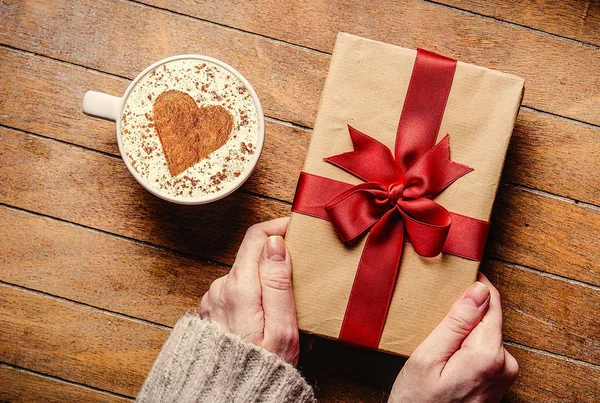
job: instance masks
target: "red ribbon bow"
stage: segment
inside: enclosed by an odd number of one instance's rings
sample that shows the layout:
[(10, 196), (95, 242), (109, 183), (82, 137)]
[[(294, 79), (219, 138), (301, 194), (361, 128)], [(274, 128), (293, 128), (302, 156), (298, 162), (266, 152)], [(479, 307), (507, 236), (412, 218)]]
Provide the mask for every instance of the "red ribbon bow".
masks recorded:
[[(373, 227), (372, 231), (377, 232), (390, 226), (404, 226), (416, 252), (421, 256), (432, 257), (440, 253), (446, 240), (452, 220), (449, 212), (431, 199), (459, 178), (474, 169), (450, 160), (449, 136), (447, 135), (411, 167), (402, 167), (402, 160), (397, 164), (391, 152), (385, 145), (348, 125), (354, 151), (326, 158), (327, 161), (347, 171), (366, 182), (355, 186), (339, 195), (324, 206), (330, 221), (343, 242), (350, 242)], [(393, 231), (399, 239), (391, 239), (386, 242), (402, 246), (404, 231)]]
[(487, 222), (450, 212), (431, 199), (473, 169), (450, 160), (449, 135), (435, 145), (456, 68), (457, 61), (419, 49), (398, 125), (394, 156), (386, 146), (353, 128), (348, 126), (354, 150), (325, 159), (366, 182), (355, 186), (303, 172), (300, 176), (292, 211), (329, 220), (342, 240), (347, 243), (368, 232), (339, 335), (340, 340), (365, 347), (376, 348), (379, 344), (394, 289), (404, 243), (405, 229), (416, 252), (421, 256), (434, 257), (442, 251), (473, 260), (481, 260), (489, 226)]

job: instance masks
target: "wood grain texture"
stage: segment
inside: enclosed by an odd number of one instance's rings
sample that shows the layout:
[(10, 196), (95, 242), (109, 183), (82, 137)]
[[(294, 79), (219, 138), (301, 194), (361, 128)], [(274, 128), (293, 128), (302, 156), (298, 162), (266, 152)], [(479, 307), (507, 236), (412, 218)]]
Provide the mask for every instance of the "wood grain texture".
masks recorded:
[[(0, 206), (0, 243), (4, 248), (4, 254), (0, 259), (0, 280), (108, 310), (170, 326), (189, 308), (193, 310), (213, 280), (227, 273), (226, 269), (184, 258), (174, 254), (61, 222)], [(497, 262), (486, 262), (483, 269), (503, 295), (505, 320), (505, 339), (600, 365), (600, 340), (597, 333), (600, 323), (595, 313), (600, 307), (600, 293), (597, 289), (552, 278)], [(330, 371), (323, 375), (328, 379), (336, 374)], [(374, 370), (363, 371), (365, 377)]]
[(251, 195), (245, 192), (237, 192), (222, 200), (208, 205), (186, 206), (169, 203), (152, 195), (135, 182), (120, 159), (6, 129), (0, 127), (0, 134), (3, 138), (0, 162), (6, 172), (0, 179), (0, 201), (44, 214), (195, 255), (231, 264), (246, 229), (255, 223), (289, 215), (289, 205)]
[(101, 308), (173, 327), (178, 318), (189, 310), (195, 310), (201, 298), (214, 280), (226, 274), (229, 270), (212, 264), (198, 261), (94, 231), (0, 206), (0, 242), (3, 252), (0, 258), (0, 280)]
[(505, 346), (517, 360), (520, 368), (519, 376), (513, 386), (505, 397), (505, 401), (524, 402), (595, 402), (600, 394), (600, 368), (592, 365), (583, 365), (577, 362), (515, 346)]
[(504, 180), (600, 206), (600, 181), (594, 178), (600, 178), (600, 129), (521, 109), (513, 133), (505, 161)]
[[(128, 80), (93, 71), (80, 67), (0, 47), (0, 90), (5, 95), (0, 98), (0, 124), (39, 134), (115, 155), (119, 155), (116, 139), (115, 124), (104, 120), (86, 116), (81, 110), (83, 96), (88, 89), (102, 90), (112, 94), (123, 93), (128, 84)], [(284, 124), (267, 121), (265, 146), (254, 173), (244, 186), (251, 191), (288, 201), (292, 200), (298, 176), (302, 166), (310, 137), (310, 132)]]
[(513, 262), (570, 278), (580, 280), (598, 286), (600, 281), (600, 210), (583, 207), (571, 202), (562, 201), (505, 185), (500, 187), (491, 221), (492, 227), (487, 250), (491, 255), (507, 261)]
[(0, 284), (0, 360), (9, 364), (95, 387), (127, 396), (136, 395), (169, 333), (168, 331), (155, 327), (110, 315), (97, 310), (68, 303)]
[(5, 21), (0, 30), (0, 43), (9, 45), (125, 77), (133, 78), (146, 67), (160, 59), (177, 54), (205, 54), (222, 60), (240, 71), (255, 88), (267, 115), (307, 126), (311, 125), (317, 108), (318, 96), (324, 81), (329, 61), (328, 56), (286, 45), (264, 38), (231, 30), (182, 16), (155, 10), (139, 4), (120, 0), (113, 0), (106, 2), (60, 0), (51, 2), (37, 1), (11, 1), (0, 3), (0, 13)]
[(127, 80), (64, 63), (5, 48), (0, 48), (0, 90), (3, 95), (0, 99), (0, 124), (9, 126), (36, 133), (104, 152), (119, 155), (116, 139), (115, 123), (100, 119), (89, 118), (81, 112), (83, 96), (87, 90), (101, 90), (114, 95), (123, 94), (128, 84)]
[[(132, 77), (153, 61), (178, 53), (205, 53), (222, 59), (240, 70), (257, 89), (267, 116), (312, 127), (336, 32), (340, 30), (409, 47), (424, 47), (466, 61), (526, 77), (526, 106), (599, 125), (597, 106), (600, 101), (600, 49), (421, 1), (332, 2), (325, 0), (292, 3), (274, 0), (212, 2), (149, 0), (68, 1), (10, 0), (0, 2), (0, 124), (86, 147), (90, 150), (0, 127), (0, 202), (229, 264), (249, 224), (288, 214), (291, 200), (311, 132), (269, 120), (265, 152), (245, 190), (210, 206), (191, 207), (174, 206), (153, 197), (136, 184), (118, 158), (113, 123), (87, 117), (80, 112), (82, 95), (88, 88), (120, 95)], [(0, 280), (20, 286), (0, 285), (0, 361), (134, 397), (168, 332), (163, 328), (19, 288), (21, 286), (169, 326), (204, 293), (211, 280), (227, 272), (221, 266), (60, 221), (0, 206)], [(600, 307), (600, 210), (513, 185), (503, 185), (499, 190), (488, 254), (499, 259), (486, 262), (483, 269), (503, 295), (506, 340), (574, 358), (580, 362), (513, 344), (508, 348), (518, 358), (522, 372), (507, 401), (593, 401), (600, 393), (600, 348), (598, 311)], [(600, 206), (600, 129), (528, 109), (521, 111), (507, 157), (504, 181)], [(321, 401), (383, 401), (402, 363), (395, 357), (350, 349), (323, 339), (303, 351), (303, 363)], [(457, 7), (598, 44), (598, 5), (592, 2), (527, 0), (520, 6), (467, 0)], [(0, 400), (102, 400), (107, 395), (0, 365)], [(503, 262), (512, 262), (589, 283), (592, 287)], [(210, 21), (248, 31), (233, 30)]]
[[(82, 115), (81, 100), (86, 90), (105, 88), (111, 93), (123, 92), (128, 80), (44, 58), (0, 47), (0, 88), (8, 95), (0, 100), (0, 109), (4, 110), (0, 118), (0, 123), (6, 125), (112, 154), (118, 155), (114, 124)], [(505, 179), (511, 182), (600, 205), (600, 181), (592, 179), (600, 176), (600, 164), (594, 163), (600, 159), (600, 130), (540, 113), (521, 110), (508, 152), (505, 170)], [(266, 140), (264, 150), (255, 172), (245, 186), (253, 192), (291, 202), (295, 191), (296, 181), (304, 161), (310, 137), (310, 132), (276, 122), (268, 121), (266, 127)], [(40, 87), (45, 91), (57, 87), (54, 97), (41, 96)]]
[(588, 362), (596, 365), (600, 365), (600, 317), (597, 313), (600, 309), (600, 289), (573, 283), (495, 261), (488, 261), (483, 264), (482, 271), (496, 287), (502, 296), (502, 301), (504, 320), (504, 339)]
[(483, 0), (436, 0), (435, 2), (448, 5), (505, 21), (510, 22), (592, 44), (600, 45), (600, 3), (596, 0), (563, 0), (559, 2), (551, 0), (521, 0), (516, 7), (514, 1), (506, 0), (487, 1)]
[[(0, 284), (0, 361), (71, 381), (86, 384), (112, 392), (135, 397), (169, 333), (165, 330), (139, 322), (117, 317), (98, 310), (51, 298)], [(381, 391), (347, 382), (318, 378), (317, 396), (321, 402), (355, 401), (380, 402), (383, 395)]]
[(67, 383), (59, 380), (50, 378), (16, 369), (5, 365), (0, 365), (0, 401), (4, 402), (21, 403), (31, 403), (35, 402), (54, 403), (74, 402), (87, 403), (121, 403), (130, 402), (130, 400), (120, 397)]
[[(0, 128), (3, 140), (0, 159), (5, 175), (0, 178), (0, 202), (184, 252), (231, 264), (246, 229), (252, 224), (289, 214), (290, 205), (239, 192), (211, 205), (189, 207), (171, 204), (152, 196), (136, 183), (119, 159), (8, 129)], [(543, 196), (509, 186), (500, 189), (489, 250), (496, 256), (505, 260), (596, 284), (600, 283), (598, 268), (599, 211)]]
[[(142, 0), (142, 2), (211, 21), (326, 52), (331, 52), (338, 32), (342, 31), (410, 48), (425, 48), (459, 60), (519, 75), (526, 80), (524, 105), (595, 124), (600, 123), (600, 117), (594, 110), (600, 99), (600, 50), (522, 28), (499, 23), (434, 4), (411, 0), (396, 1), (392, 0), (333, 2), (326, 0), (291, 2), (283, 0), (261, 0), (257, 1), (231, 0), (198, 4), (195, 0), (172, 2), (165, 0)], [(512, 7), (519, 13), (520, 7)], [(271, 13), (265, 10), (279, 10)]]
[[(143, 323), (121, 318), (90, 308), (50, 298), (0, 284), (0, 359), (8, 363), (68, 380), (83, 383), (128, 396), (135, 396), (141, 385), (168, 332)], [(600, 371), (597, 366), (570, 361), (516, 347), (508, 347), (520, 362), (521, 374), (510, 395), (511, 401), (555, 401), (561, 398), (586, 401), (597, 394)], [(352, 375), (328, 381), (323, 374), (335, 366), (335, 360), (324, 361), (346, 350), (348, 363), (353, 355), (351, 348), (335, 343), (333, 350), (327, 347), (333, 342), (317, 338), (313, 347), (320, 362), (321, 371), (317, 373), (317, 396), (323, 401), (356, 401), (381, 402), (381, 393), (367, 387), (352, 387)], [(368, 364), (380, 368), (390, 368), (384, 380), (373, 379), (374, 382), (391, 384), (403, 359), (380, 353), (362, 351), (361, 357), (370, 353), (371, 357), (366, 359)]]

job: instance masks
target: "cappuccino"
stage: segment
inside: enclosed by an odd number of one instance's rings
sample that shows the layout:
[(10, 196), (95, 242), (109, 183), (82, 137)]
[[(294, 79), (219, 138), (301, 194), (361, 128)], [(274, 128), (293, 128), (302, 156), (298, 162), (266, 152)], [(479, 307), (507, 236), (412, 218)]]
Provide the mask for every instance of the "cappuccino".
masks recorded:
[(251, 93), (241, 80), (229, 70), (212, 62), (194, 59), (176, 59), (158, 66), (141, 77), (124, 102), (119, 124), (121, 135), (123, 157), (147, 184), (157, 192), (179, 199), (196, 198), (218, 192), (228, 187), (255, 164), (260, 127), (257, 107)]

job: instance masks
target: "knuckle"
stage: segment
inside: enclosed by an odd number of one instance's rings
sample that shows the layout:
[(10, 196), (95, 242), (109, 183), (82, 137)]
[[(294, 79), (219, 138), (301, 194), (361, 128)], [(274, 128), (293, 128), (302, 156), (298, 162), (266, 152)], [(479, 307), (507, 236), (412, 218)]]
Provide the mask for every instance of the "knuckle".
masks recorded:
[(225, 283), (223, 287), (223, 294), (222, 294), (224, 302), (230, 305), (235, 306), (242, 296), (242, 294), (239, 289), (233, 281)]
[(251, 225), (247, 230), (246, 233), (246, 237), (252, 238), (258, 235), (262, 235), (264, 233), (263, 228), (261, 223)]
[(288, 291), (292, 289), (292, 285), (290, 279), (283, 276), (268, 276), (263, 279), (263, 285), (267, 287), (275, 290), (284, 291)]
[(506, 373), (509, 378), (513, 381), (516, 379), (519, 373), (519, 366), (518, 362), (511, 354), (506, 351), (505, 353), (506, 355)]
[(201, 318), (210, 318), (212, 317), (213, 305), (211, 300), (211, 296), (209, 292), (206, 292), (201, 299), (199, 306), (198, 313), (199, 314)]
[(281, 333), (280, 337), (281, 337), (282, 342), (288, 345), (295, 345), (299, 343), (299, 334), (297, 330), (292, 328), (293, 327), (286, 327)]
[(292, 282), (291, 277), (284, 267), (271, 267), (263, 271), (263, 275), (261, 279), (263, 286), (273, 289), (283, 291), (290, 291), (292, 288)]
[(283, 347), (287, 349), (288, 347), (293, 346), (299, 344), (299, 336), (298, 331), (290, 326), (281, 326), (276, 333), (272, 340), (273, 344), (277, 345), (279, 347)]
[(224, 304), (233, 309), (244, 306), (260, 304), (261, 298), (261, 292), (260, 287), (254, 287), (242, 286), (243, 279), (239, 278), (228, 278), (223, 285), (222, 292), (222, 299)]
[(207, 293), (213, 297), (214, 297), (218, 296), (220, 292), (220, 288), (221, 280), (220, 278), (212, 282)]
[(419, 350), (416, 350), (409, 358), (406, 363), (404, 367), (410, 372), (419, 373), (427, 373), (431, 368), (431, 360)]
[(446, 324), (447, 328), (454, 333), (464, 336), (469, 334), (473, 328), (472, 323), (460, 312), (450, 312), (447, 317)]
[(481, 361), (483, 364), (482, 372), (487, 375), (495, 375), (503, 372), (505, 365), (505, 358), (503, 349), (504, 348), (500, 349), (483, 352), (482, 353)]

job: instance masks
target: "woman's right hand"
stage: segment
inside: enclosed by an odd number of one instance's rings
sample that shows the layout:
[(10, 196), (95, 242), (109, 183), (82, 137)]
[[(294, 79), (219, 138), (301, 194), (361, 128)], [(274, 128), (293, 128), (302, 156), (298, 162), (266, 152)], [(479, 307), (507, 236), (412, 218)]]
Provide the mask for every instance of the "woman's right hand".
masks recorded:
[(484, 275), (480, 274), (478, 279), (454, 304), (444, 319), (418, 347), (409, 358), (396, 380), (388, 402), (498, 402), (514, 382), (518, 373), (518, 365), (516, 360), (504, 347), (502, 340), (502, 315), (500, 297), (498, 292)]

